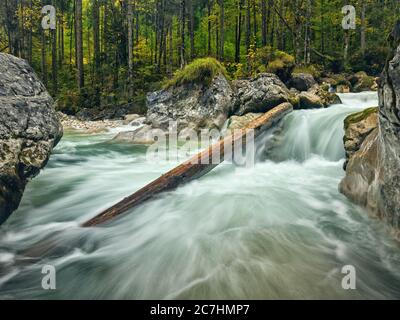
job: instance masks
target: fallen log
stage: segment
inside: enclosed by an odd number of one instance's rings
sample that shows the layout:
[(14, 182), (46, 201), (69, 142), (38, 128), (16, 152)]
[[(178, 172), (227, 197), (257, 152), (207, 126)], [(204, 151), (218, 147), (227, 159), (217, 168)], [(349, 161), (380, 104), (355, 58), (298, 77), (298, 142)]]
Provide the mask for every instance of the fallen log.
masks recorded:
[[(254, 130), (254, 136), (256, 137), (261, 133), (272, 126), (293, 110), (293, 106), (289, 103), (283, 103), (254, 120), (249, 125), (242, 129), (238, 130), (217, 142), (204, 151), (201, 152), (152, 182), (125, 199), (86, 222), (81, 225), (83, 227), (92, 227), (107, 222), (163, 192), (169, 191), (175, 189), (179, 186), (203, 176), (209, 172), (225, 159), (226, 153), (225, 147), (230, 145), (229, 151), (241, 139), (244, 144), (246, 135), (249, 130)], [(220, 161), (216, 164), (213, 158), (217, 154)]]

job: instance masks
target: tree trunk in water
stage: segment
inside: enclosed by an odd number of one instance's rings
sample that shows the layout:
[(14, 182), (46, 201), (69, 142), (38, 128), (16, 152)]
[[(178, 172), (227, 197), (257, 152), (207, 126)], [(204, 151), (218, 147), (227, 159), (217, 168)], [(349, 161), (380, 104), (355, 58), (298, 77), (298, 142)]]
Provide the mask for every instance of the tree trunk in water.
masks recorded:
[[(133, 194), (83, 224), (82, 227), (94, 227), (109, 221), (134, 208), (148, 200), (164, 192), (174, 190), (179, 186), (199, 178), (203, 176), (212, 170), (228, 156), (234, 151), (236, 151), (237, 145), (242, 146), (246, 144), (248, 135), (255, 137), (259, 136), (263, 131), (271, 127), (282, 119), (282, 118), (293, 110), (293, 106), (289, 103), (283, 103), (256, 119), (243, 129), (234, 132), (193, 157), (152, 182)], [(217, 156), (219, 161), (214, 161)]]

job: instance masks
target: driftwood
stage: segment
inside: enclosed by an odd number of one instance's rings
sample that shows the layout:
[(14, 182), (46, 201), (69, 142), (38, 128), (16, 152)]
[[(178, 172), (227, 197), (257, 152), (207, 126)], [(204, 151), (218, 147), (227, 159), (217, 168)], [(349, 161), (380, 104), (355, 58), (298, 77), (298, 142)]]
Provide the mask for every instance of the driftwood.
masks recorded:
[[(196, 179), (208, 173), (224, 160), (226, 153), (225, 146), (230, 146), (230, 151), (240, 138), (245, 145), (246, 135), (250, 130), (254, 130), (254, 136), (257, 137), (260, 133), (269, 128), (294, 109), (290, 103), (283, 103), (254, 120), (249, 125), (242, 129), (238, 130), (224, 138), (180, 165), (168, 172), (128, 197), (83, 224), (82, 227), (90, 227), (99, 225), (108, 221), (124, 213), (163, 192), (172, 190), (194, 179)], [(219, 162), (212, 161), (216, 153), (219, 158)]]

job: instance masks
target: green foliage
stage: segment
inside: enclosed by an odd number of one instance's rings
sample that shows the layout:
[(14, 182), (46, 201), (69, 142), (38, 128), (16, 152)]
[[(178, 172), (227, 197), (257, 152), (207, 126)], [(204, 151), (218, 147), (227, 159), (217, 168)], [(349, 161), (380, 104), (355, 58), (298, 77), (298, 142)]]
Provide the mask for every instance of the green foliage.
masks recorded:
[(225, 67), (219, 62), (216, 59), (208, 57), (210, 58), (205, 58), (197, 59), (188, 65), (184, 69), (176, 71), (172, 78), (165, 83), (164, 88), (169, 88), (178, 86), (189, 83), (195, 83), (202, 84), (208, 86), (218, 74), (222, 74), (226, 77), (228, 77)]
[(348, 116), (344, 121), (344, 126), (346, 130), (351, 124), (357, 123), (367, 118), (372, 114), (377, 113), (379, 109), (378, 107), (370, 107), (372, 108), (368, 108), (360, 112), (354, 113)]
[(256, 50), (255, 55), (255, 60), (254, 64), (257, 65), (257, 73), (267, 72), (276, 74), (283, 81), (287, 81), (290, 77), (295, 67), (295, 58), (291, 55), (285, 52), (271, 48), (268, 46), (263, 48)]

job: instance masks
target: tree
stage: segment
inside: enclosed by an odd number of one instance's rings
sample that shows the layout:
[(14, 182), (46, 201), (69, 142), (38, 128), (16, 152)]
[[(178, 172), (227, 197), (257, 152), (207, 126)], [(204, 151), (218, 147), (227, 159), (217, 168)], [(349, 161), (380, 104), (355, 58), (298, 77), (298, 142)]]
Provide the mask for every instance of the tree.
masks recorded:
[(76, 49), (77, 71), (77, 80), (78, 88), (82, 89), (84, 86), (84, 75), (83, 52), (83, 41), (82, 18), (82, 0), (76, 0), (75, 4), (76, 10), (75, 14), (76, 28), (76, 46), (75, 44)]

